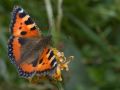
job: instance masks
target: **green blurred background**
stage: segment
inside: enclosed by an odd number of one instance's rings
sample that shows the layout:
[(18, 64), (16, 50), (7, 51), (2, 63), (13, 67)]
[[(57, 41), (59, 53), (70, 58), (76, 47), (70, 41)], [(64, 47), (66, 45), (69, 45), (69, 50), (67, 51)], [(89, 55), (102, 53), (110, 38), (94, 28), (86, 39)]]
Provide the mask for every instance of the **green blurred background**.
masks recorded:
[[(68, 72), (63, 72), (63, 88), (66, 90), (120, 90), (120, 0), (63, 0), (62, 3), (62, 10), (63, 14), (61, 19), (61, 25), (59, 22), (58, 28), (54, 28), (56, 30), (53, 32), (51, 31), (52, 34), (54, 38), (55, 46), (65, 53), (65, 56), (69, 56), (72, 55), (76, 58), (70, 63), (69, 68), (70, 68)], [(43, 32), (48, 33), (49, 25), (49, 21), (46, 9), (47, 5), (44, 0), (0, 0), (0, 90), (57, 90), (55, 87), (48, 82), (45, 82), (38, 85), (33, 85), (28, 83), (28, 81), (24, 79), (19, 77), (15, 68), (10, 62), (7, 55), (7, 45), (8, 39), (10, 35), (9, 31), (9, 27), (11, 15), (12, 10), (15, 5), (19, 5), (25, 9), (35, 21), (40, 28)], [(55, 25), (57, 26), (58, 11), (59, 0), (47, 0), (50, 1), (52, 6), (54, 18)]]

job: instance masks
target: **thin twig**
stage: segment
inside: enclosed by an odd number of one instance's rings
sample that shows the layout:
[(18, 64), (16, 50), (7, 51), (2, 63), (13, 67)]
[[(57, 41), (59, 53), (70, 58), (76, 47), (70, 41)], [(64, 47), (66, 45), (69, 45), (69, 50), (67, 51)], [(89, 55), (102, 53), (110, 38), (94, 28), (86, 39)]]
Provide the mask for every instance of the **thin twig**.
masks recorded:
[[(52, 6), (50, 0), (44, 0), (45, 2), (46, 9), (47, 11), (49, 24), (50, 26), (50, 30), (55, 30), (55, 27), (54, 18)], [(52, 32), (51, 31), (51, 33), (52, 33)]]
[(45, 2), (45, 4), (48, 16), (49, 23), (50, 27), (50, 31), (52, 35), (53, 43), (54, 41), (53, 45), (56, 46), (57, 46), (57, 42), (58, 42), (57, 38), (58, 36), (55, 30), (56, 30), (55, 25), (55, 24), (54, 20), (55, 22), (54, 18), (52, 6), (50, 0), (44, 0)]
[(56, 27), (56, 29), (59, 33), (61, 28), (61, 23), (63, 14), (62, 9), (62, 4), (63, 0), (58, 0), (58, 5), (57, 9), (58, 13), (57, 11), (58, 15), (57, 16)]

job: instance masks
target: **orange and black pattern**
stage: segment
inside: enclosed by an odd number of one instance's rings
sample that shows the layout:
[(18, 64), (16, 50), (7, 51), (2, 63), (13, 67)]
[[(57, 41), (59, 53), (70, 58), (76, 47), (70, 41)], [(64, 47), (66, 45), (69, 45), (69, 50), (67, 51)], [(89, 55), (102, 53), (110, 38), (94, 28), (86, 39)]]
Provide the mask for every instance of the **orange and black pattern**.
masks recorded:
[(8, 55), (10, 59), (11, 63), (13, 63), (16, 67), (20, 76), (27, 78), (31, 77), (35, 75), (42, 76), (51, 76), (55, 71), (58, 64), (57, 63), (56, 57), (55, 57), (54, 53), (49, 44), (49, 41), (52, 39), (48, 36), (46, 36), (46, 37), (42, 35), (40, 30), (35, 23), (31, 18), (21, 7), (17, 6), (13, 9), (11, 22), (10, 29), (11, 35), (8, 44)]

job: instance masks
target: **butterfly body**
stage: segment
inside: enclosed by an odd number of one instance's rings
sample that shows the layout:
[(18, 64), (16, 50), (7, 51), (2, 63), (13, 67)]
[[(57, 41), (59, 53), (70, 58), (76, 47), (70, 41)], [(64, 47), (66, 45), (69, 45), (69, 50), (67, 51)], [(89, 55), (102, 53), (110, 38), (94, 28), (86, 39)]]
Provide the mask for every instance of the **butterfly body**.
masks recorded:
[(17, 6), (17, 7), (14, 8), (12, 14), (12, 20), (10, 28), (11, 35), (8, 44), (8, 55), (10, 59), (10, 60), (16, 67), (20, 76), (27, 78), (34, 76), (35, 74), (39, 76), (44, 75), (49, 75), (54, 72), (57, 66), (57, 63), (56, 58), (54, 54), (54, 52), (50, 46), (51, 40), (51, 35), (45, 36), (43, 36), (40, 30), (35, 23), (31, 18), (22, 8)]

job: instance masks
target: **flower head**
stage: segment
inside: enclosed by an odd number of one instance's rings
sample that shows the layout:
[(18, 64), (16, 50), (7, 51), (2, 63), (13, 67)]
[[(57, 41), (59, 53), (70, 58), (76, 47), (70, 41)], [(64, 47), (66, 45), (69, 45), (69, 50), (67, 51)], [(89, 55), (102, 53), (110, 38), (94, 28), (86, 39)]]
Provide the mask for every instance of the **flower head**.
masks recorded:
[(57, 60), (58, 65), (57, 66), (55, 73), (53, 74), (53, 78), (57, 80), (62, 81), (61, 73), (62, 75), (61, 71), (64, 70), (68, 71), (69, 69), (68, 65), (70, 62), (74, 57), (75, 56), (70, 56), (67, 58), (65, 57), (63, 52), (58, 51), (56, 48), (52, 48), (52, 50), (53, 50)]

